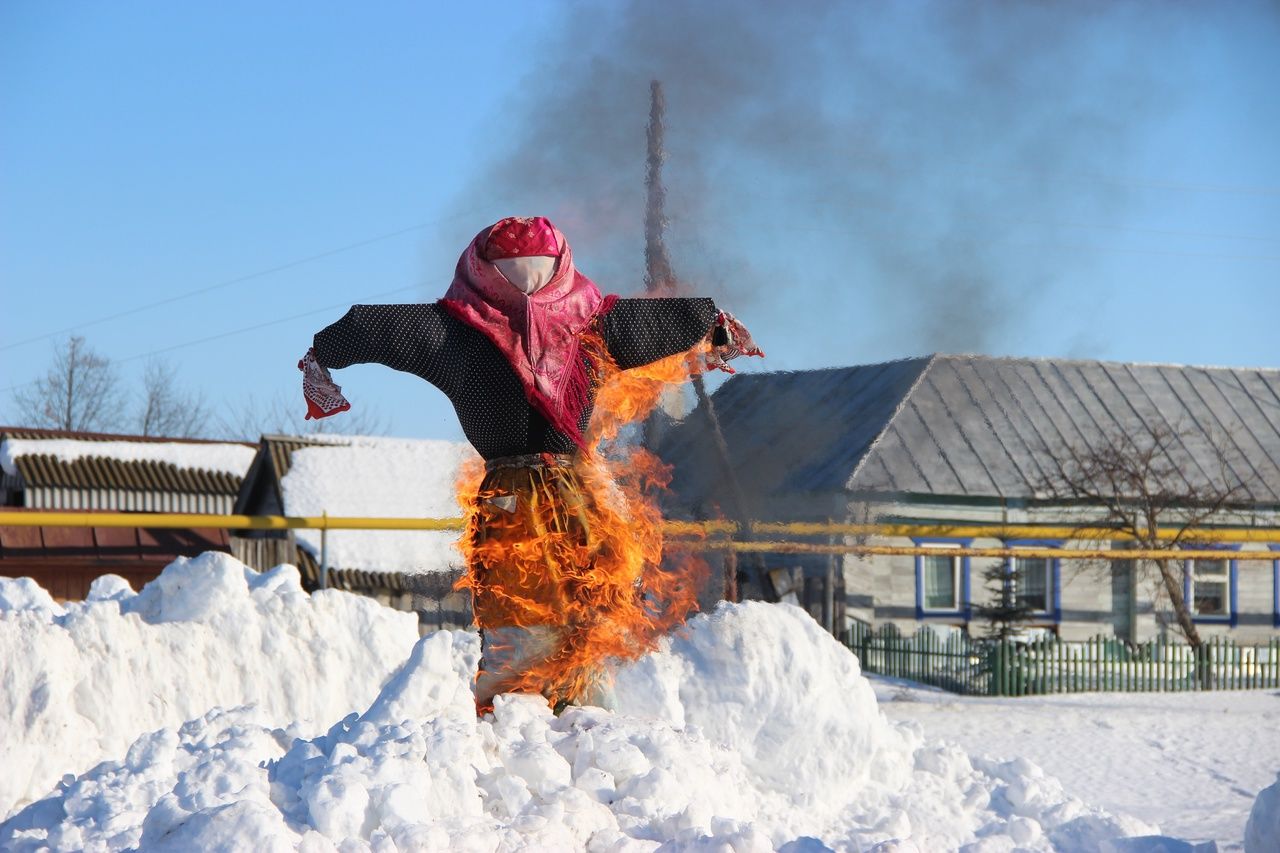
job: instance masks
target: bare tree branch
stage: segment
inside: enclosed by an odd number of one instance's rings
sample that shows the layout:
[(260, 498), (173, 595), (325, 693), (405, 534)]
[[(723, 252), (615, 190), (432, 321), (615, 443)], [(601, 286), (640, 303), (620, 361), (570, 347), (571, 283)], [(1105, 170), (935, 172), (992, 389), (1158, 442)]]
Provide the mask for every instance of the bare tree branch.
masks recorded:
[[(1202, 476), (1191, 476), (1185, 467), (1193, 462), (1186, 443), (1191, 431), (1162, 424), (1147, 423), (1140, 431), (1116, 431), (1092, 448), (1044, 448), (1045, 455), (1053, 460), (1054, 470), (1035, 490), (1049, 502), (1076, 504), (1093, 514), (1077, 528), (1104, 527), (1129, 536), (1143, 549), (1171, 549), (1186, 541), (1189, 530), (1225, 520), (1232, 507), (1242, 505), (1246, 486), (1234, 472), (1232, 458), (1234, 443), (1212, 435), (1208, 445), (1214, 458), (1209, 470), (1195, 462)], [(1183, 590), (1183, 571), (1176, 561), (1158, 559), (1142, 565), (1158, 600), (1167, 600), (1180, 631), (1197, 652), (1203, 644)]]
[(119, 427), (123, 411), (123, 397), (116, 372), (110, 360), (91, 351), (83, 337), (75, 336), (55, 348), (53, 362), (44, 376), (30, 387), (18, 390), (14, 396), (21, 416), (26, 424), (34, 427), (81, 431), (109, 431)]
[(144, 376), (142, 400), (136, 416), (137, 429), (141, 435), (151, 436), (193, 437), (202, 432), (207, 433), (211, 428), (208, 409), (202, 397), (180, 391), (176, 385), (176, 373), (172, 367), (158, 360), (148, 362)]

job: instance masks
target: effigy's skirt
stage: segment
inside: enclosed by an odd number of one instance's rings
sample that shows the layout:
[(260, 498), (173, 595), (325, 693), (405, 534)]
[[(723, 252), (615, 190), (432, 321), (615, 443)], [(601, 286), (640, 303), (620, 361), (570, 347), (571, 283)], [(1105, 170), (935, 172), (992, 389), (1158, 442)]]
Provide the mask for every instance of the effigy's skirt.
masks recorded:
[(569, 702), (597, 704), (607, 699), (602, 657), (623, 653), (627, 626), (643, 609), (638, 588), (642, 563), (619, 554), (613, 546), (617, 533), (600, 535), (601, 514), (572, 458), (544, 455), (491, 463), (468, 512), (469, 567), (464, 585), (471, 589), (476, 625), (481, 629), (483, 656), (476, 684), (477, 705), (482, 711), (491, 705), (493, 695), (506, 692), (542, 693), (553, 705)]

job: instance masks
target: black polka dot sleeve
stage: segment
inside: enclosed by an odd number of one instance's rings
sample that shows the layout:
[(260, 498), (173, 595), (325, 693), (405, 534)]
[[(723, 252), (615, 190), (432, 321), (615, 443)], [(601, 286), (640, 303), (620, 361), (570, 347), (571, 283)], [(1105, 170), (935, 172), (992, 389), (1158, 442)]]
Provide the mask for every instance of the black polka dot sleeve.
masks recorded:
[(444, 389), (448, 375), (443, 357), (454, 323), (437, 304), (355, 305), (339, 320), (317, 333), (313, 344), (318, 362), (324, 367), (336, 369), (362, 363), (378, 363), (419, 376)]
[(711, 298), (633, 298), (618, 300), (614, 306), (600, 321), (600, 330), (610, 354), (622, 370), (638, 367), (671, 355), (689, 350), (710, 332), (718, 311)]

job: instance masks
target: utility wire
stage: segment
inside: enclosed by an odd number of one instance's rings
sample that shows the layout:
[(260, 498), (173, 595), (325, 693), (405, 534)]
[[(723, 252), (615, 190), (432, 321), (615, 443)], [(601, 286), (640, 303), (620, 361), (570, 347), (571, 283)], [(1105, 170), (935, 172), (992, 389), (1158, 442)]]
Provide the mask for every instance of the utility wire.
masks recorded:
[(185, 300), (200, 295), (310, 263), (450, 221), (470, 214), (459, 214), (418, 224), (277, 265), (261, 270), (151, 302), (108, 315), (69, 326), (58, 330), (0, 346), (1, 352), (52, 338), (75, 331), (137, 314), (155, 308)]
[[(1039, 219), (997, 217), (986, 221), (1008, 225), (1022, 225), (1046, 228), (1077, 229), (1103, 231), (1120, 231), (1163, 236), (1186, 237), (1280, 243), (1280, 234), (1246, 234), (1190, 229), (1171, 229), (1119, 224), (1098, 224), (1075, 221), (1058, 221)], [(809, 205), (837, 204), (842, 211), (850, 214), (876, 212), (892, 215), (897, 212), (897, 208), (889, 204), (876, 204), (861, 200), (854, 202), (849, 198), (832, 196), (800, 197), (747, 191), (743, 192), (735, 191), (734, 195), (770, 202)]]
[(1022, 173), (1028, 179), (1056, 181), (1066, 183), (1086, 183), (1183, 192), (1268, 196), (1280, 196), (1280, 187), (1266, 185), (1197, 183), (1101, 174), (1065, 173), (1033, 169), (1001, 171), (978, 167), (973, 172), (1011, 180), (1010, 174)]
[(1169, 229), (1122, 225), (1103, 225), (1074, 222), (1059, 222), (1035, 220), (1013, 220), (1022, 224), (1040, 227), (1103, 231), (1122, 231), (1163, 236), (1188, 237), (1203, 237), (1213, 239), (1235, 240), (1274, 243), (1280, 243), (1280, 235), (1241, 234), (1183, 229)]
[[(355, 304), (374, 300), (415, 289), (415, 285), (411, 285), (333, 304), (284, 317), (176, 344), (120, 359), (115, 359), (112, 363), (126, 363), (146, 358), (260, 329), (285, 323)], [(1, 394), (36, 384), (41, 380), (37, 379), (0, 389)]]
[[(1280, 255), (1255, 254), (1209, 251), (1205, 252), (1151, 247), (1130, 247), (1044, 241), (1040, 242), (1006, 242), (1001, 250), (1034, 249), (1056, 249), (1083, 252), (1093, 252), (1152, 255), (1185, 258), (1197, 258), (1219, 260), (1270, 262), (1280, 261)], [(891, 237), (902, 237), (897, 230), (885, 227), (859, 229), (793, 224), (783, 221), (768, 222), (768, 227), (781, 232), (800, 232), (836, 234), (848, 237), (860, 236), (872, 233), (882, 234)], [(990, 240), (983, 240), (983, 245), (995, 242)]]

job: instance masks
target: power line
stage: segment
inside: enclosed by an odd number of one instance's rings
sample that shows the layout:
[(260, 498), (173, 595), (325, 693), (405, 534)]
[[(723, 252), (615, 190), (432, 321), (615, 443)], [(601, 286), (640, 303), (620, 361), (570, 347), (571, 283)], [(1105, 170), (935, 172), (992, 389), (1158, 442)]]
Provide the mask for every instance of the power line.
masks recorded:
[(1039, 227), (1107, 231), (1122, 231), (1163, 236), (1188, 237), (1203, 237), (1213, 239), (1237, 240), (1274, 243), (1280, 243), (1280, 236), (1218, 232), (1181, 229), (1168, 229), (1123, 225), (1103, 225), (1075, 222), (1059, 222), (1036, 220), (1011, 220), (1020, 223)]
[[(1035, 227), (1130, 232), (1151, 235), (1249, 241), (1269, 243), (1280, 243), (1280, 234), (1246, 234), (1194, 229), (1160, 228), (1112, 223), (1103, 224), (1078, 221), (1056, 221), (1037, 218), (997, 217), (983, 221), (1008, 225), (1026, 225)], [(873, 203), (861, 198), (828, 195), (810, 196), (780, 195), (748, 191), (735, 191), (734, 195), (757, 199), (764, 201), (806, 205), (836, 205), (848, 214), (859, 213), (878, 213), (890, 216), (898, 212), (898, 208), (889, 203)]]
[(1087, 183), (1184, 192), (1268, 196), (1280, 196), (1280, 187), (1254, 184), (1228, 184), (1200, 183), (1100, 174), (1054, 172), (1049, 170), (1027, 168), (1003, 170), (976, 167), (972, 171), (992, 176), (1003, 177), (1020, 173), (1030, 179), (1077, 183)]
[[(1059, 249), (1075, 251), (1107, 252), (1125, 254), (1141, 254), (1173, 257), (1239, 261), (1272, 262), (1280, 261), (1280, 255), (1255, 254), (1209, 251), (1205, 252), (1149, 247), (1130, 247), (1045, 241), (1041, 242), (1007, 242), (1002, 249)], [(878, 234), (907, 239), (900, 231), (887, 227), (861, 228), (836, 228), (829, 226), (810, 226), (780, 221), (770, 221), (768, 227), (784, 232), (830, 233), (850, 237)], [(985, 239), (973, 243), (991, 244), (996, 241)]]
[(0, 346), (0, 352), (38, 342), (93, 326), (102, 324), (234, 285), (259, 278), (316, 261), (457, 219), (470, 214), (457, 214), (390, 232), (280, 264), (261, 270), (151, 302), (108, 315), (69, 326), (58, 330)]
[[(350, 299), (342, 302), (333, 304), (284, 317), (172, 345), (116, 360), (115, 363), (126, 363), (225, 338), (289, 322), (333, 310), (353, 304)], [(360, 303), (374, 300), (415, 289), (416, 286), (412, 285), (357, 298), (354, 303)], [(41, 380), (37, 379), (0, 389), (1, 394), (36, 384)]]

